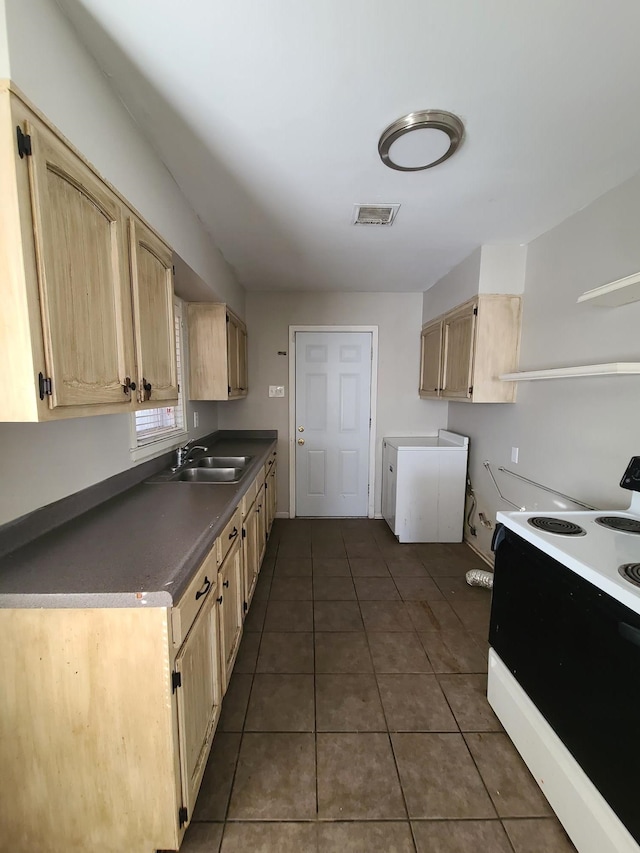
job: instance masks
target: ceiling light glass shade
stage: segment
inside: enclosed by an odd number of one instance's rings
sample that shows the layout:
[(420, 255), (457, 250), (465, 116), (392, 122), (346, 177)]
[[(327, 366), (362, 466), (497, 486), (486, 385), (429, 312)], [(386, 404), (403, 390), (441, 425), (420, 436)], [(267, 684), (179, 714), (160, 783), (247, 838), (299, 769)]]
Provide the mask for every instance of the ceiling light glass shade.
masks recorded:
[(401, 171), (416, 171), (431, 168), (451, 157), (460, 145), (464, 134), (464, 125), (456, 115), (444, 111), (426, 110), (408, 114), (387, 127), (381, 136), (378, 145), (378, 150), (383, 163), (393, 169)]

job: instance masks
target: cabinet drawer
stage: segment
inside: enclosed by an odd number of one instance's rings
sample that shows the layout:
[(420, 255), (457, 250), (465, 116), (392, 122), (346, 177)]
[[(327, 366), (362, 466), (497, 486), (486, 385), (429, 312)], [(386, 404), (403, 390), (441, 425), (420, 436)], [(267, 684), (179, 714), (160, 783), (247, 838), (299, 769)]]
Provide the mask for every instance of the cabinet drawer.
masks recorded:
[(217, 582), (217, 555), (218, 539), (195, 574), (187, 589), (172, 610), (171, 616), (173, 639), (174, 646), (179, 647), (186, 636), (208, 594), (212, 594), (215, 590)]
[(239, 506), (221, 533), (217, 540), (218, 551), (217, 558), (217, 565), (220, 566), (224, 560), (229, 550), (237, 538), (241, 537), (242, 521), (242, 510)]

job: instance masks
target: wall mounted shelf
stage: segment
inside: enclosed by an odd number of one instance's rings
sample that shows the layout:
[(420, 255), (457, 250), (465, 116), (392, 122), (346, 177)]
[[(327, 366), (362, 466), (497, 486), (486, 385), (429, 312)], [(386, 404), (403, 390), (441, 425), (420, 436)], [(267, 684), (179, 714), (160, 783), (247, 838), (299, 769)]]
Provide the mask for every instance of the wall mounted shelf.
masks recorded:
[(603, 307), (614, 307), (640, 300), (640, 273), (636, 273), (585, 292), (577, 300), (578, 303), (585, 302), (591, 302), (591, 304)]
[(628, 362), (624, 363), (611, 363), (549, 369), (517, 372), (508, 374), (502, 374), (499, 378), (503, 381), (522, 381), (591, 376), (640, 374), (640, 362)]

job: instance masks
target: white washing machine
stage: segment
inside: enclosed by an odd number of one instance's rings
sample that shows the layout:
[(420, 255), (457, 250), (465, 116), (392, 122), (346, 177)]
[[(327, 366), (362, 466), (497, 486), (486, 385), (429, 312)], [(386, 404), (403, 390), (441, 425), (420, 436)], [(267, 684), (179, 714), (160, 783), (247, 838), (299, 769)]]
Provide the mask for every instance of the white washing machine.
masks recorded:
[(383, 441), (382, 515), (401, 543), (422, 542), (461, 542), (463, 537), (466, 474), (469, 438), (446, 430), (439, 430), (438, 435), (398, 437), (385, 437)]

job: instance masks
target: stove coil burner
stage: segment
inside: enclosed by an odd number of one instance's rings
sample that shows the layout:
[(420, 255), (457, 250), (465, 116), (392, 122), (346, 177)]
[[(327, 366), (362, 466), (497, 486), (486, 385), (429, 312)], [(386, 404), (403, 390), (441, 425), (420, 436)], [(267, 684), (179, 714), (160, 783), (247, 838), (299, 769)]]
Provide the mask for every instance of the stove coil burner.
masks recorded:
[(559, 535), (576, 536), (581, 536), (586, 535), (586, 531), (578, 525), (565, 519), (552, 517), (533, 517), (528, 519), (528, 523), (533, 527), (542, 531)]
[(597, 517), (595, 521), (602, 526), (618, 531), (635, 534), (640, 534), (640, 521), (632, 518), (616, 516), (605, 516), (601, 517)]
[(640, 563), (628, 563), (620, 566), (618, 570), (619, 574), (626, 580), (630, 582), (636, 586), (640, 587)]

